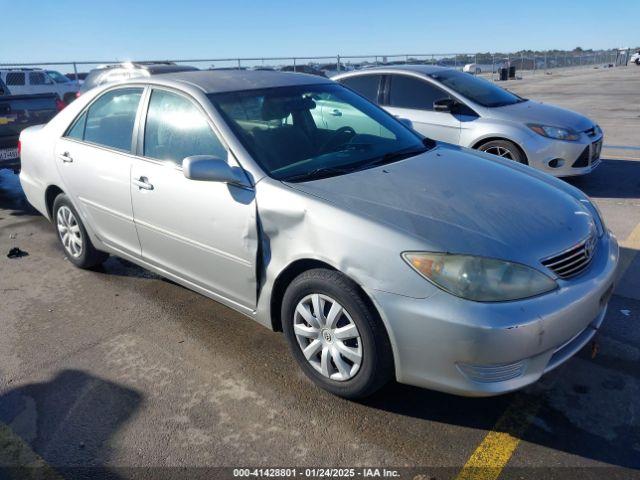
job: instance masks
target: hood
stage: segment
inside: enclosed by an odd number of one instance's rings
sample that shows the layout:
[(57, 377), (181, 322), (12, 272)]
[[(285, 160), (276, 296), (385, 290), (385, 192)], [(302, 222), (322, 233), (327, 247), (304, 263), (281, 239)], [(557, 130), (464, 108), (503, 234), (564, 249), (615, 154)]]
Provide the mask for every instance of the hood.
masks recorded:
[(492, 108), (488, 110), (502, 118), (507, 115), (510, 120), (516, 121), (520, 123), (537, 123), (552, 126), (570, 128), (578, 132), (582, 132), (593, 127), (594, 122), (588, 118), (575, 112), (562, 108), (530, 100), (527, 101), (501, 107)]
[(594, 221), (587, 209), (570, 193), (528, 173), (529, 167), (515, 168), (489, 155), (478, 154), (458, 147), (441, 145), (420, 155), (394, 163), (345, 175), (286, 185), (323, 199), (346, 211), (365, 216), (404, 232), (424, 242), (425, 250), (472, 254), (508, 260), (538, 266), (541, 259), (565, 250), (588, 236), (594, 229)]

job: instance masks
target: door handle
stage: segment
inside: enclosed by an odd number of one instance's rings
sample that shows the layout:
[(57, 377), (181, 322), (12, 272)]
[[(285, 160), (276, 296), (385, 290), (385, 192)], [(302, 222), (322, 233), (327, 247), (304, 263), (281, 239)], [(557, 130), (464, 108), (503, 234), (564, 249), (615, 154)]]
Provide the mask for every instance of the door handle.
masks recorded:
[(333, 109), (330, 113), (331, 116), (335, 116), (337, 117), (342, 116), (342, 112), (341, 111), (337, 109)]
[(73, 162), (73, 159), (68, 152), (64, 152), (64, 153), (58, 155), (58, 158), (62, 160), (65, 163), (69, 163)]
[(152, 190), (154, 189), (154, 186), (150, 183), (149, 182), (147, 177), (142, 176), (137, 179), (132, 180), (133, 184), (139, 187), (139, 189)]

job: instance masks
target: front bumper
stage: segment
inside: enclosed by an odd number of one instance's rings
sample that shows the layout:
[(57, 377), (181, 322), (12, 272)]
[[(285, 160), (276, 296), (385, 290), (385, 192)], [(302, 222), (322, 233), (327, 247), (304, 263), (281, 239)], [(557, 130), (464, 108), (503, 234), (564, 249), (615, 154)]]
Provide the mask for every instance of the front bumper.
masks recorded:
[(583, 133), (581, 140), (573, 142), (556, 140), (538, 136), (523, 145), (529, 165), (557, 177), (576, 176), (590, 173), (598, 167), (601, 161), (600, 157), (604, 139), (604, 135), (589, 136)]
[(472, 302), (441, 292), (427, 299), (417, 299), (378, 291), (372, 292), (372, 296), (384, 320), (393, 346), (397, 380), (402, 383), (468, 396), (489, 396), (516, 390), (537, 381), (541, 375), (562, 364), (582, 348), (593, 336), (604, 319), (607, 303), (611, 294), (619, 255), (617, 240), (608, 231), (599, 241), (597, 253), (587, 270), (577, 277), (567, 280), (558, 280), (559, 288), (551, 293), (520, 301), (493, 303)]

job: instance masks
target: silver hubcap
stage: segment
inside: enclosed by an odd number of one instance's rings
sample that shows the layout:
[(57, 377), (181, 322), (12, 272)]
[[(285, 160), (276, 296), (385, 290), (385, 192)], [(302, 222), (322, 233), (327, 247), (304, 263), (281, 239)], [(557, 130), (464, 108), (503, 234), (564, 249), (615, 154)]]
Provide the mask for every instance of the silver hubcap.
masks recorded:
[(513, 160), (514, 158), (511, 151), (501, 146), (492, 146), (483, 150), (486, 151), (484, 152), (491, 154), (497, 155), (501, 157)]
[(294, 316), (294, 331), (298, 343), (307, 361), (322, 375), (333, 380), (345, 381), (354, 377), (360, 368), (362, 361), (362, 343), (358, 329), (348, 313), (337, 301), (328, 296), (320, 294), (312, 294), (305, 297), (297, 304)]
[(58, 209), (57, 218), (57, 227), (61, 241), (67, 253), (75, 258), (79, 257), (82, 253), (83, 245), (82, 235), (77, 221), (71, 210), (67, 206), (63, 206)]

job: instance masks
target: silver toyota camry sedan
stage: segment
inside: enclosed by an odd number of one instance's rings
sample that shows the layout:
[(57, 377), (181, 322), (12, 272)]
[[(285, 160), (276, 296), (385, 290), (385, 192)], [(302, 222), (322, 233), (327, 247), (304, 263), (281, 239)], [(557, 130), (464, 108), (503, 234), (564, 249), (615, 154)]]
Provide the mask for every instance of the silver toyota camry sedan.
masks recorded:
[[(520, 97), (484, 79), (451, 68), (423, 65), (406, 65), (373, 68), (336, 75), (334, 79), (382, 106), (392, 114), (411, 121), (415, 130), (429, 138), (480, 150), (525, 164), (558, 177), (588, 174), (599, 165), (604, 133), (595, 122), (575, 112)], [(349, 113), (334, 107), (333, 123), (337, 125), (349, 121)]]
[[(369, 395), (389, 380), (470, 396), (494, 395), (527, 386), (577, 353), (593, 336), (603, 322), (618, 260), (618, 246), (592, 202), (580, 191), (551, 176), (502, 158), (428, 140), (353, 91), (325, 78), (293, 73), (256, 71), (201, 71), (169, 74), (100, 87), (82, 96), (46, 125), (30, 128), (21, 133), (22, 185), (29, 202), (52, 222), (68, 260), (80, 268), (92, 268), (113, 253), (226, 305), (276, 331), (283, 331), (297, 363), (311, 380), (335, 394), (351, 398)], [(349, 111), (353, 122), (336, 128), (332, 110)]]

